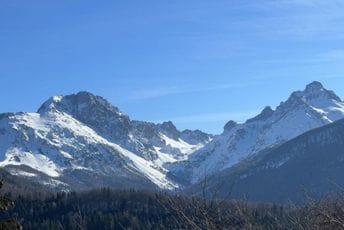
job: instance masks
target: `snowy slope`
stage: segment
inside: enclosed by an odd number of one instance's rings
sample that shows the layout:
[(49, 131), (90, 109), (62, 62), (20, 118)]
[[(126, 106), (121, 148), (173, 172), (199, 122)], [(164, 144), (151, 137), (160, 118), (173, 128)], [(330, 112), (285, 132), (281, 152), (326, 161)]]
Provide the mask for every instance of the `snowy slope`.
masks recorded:
[[(165, 177), (164, 170), (156, 167), (154, 164), (115, 144), (108, 141), (86, 126), (82, 124), (67, 114), (57, 112), (43, 116), (33, 113), (25, 113), (8, 117), (10, 121), (7, 127), (1, 126), (3, 132), (9, 134), (10, 138), (5, 139), (1, 137), (1, 153), (2, 151), (0, 166), (13, 165), (26, 165), (43, 173), (51, 177), (60, 177), (66, 169), (81, 169), (90, 171), (105, 172), (111, 170), (116, 171), (120, 169), (122, 173), (126, 171), (144, 175), (155, 184), (162, 188), (174, 188), (176, 185), (168, 181)], [(122, 161), (126, 164), (122, 166), (117, 163)]]
[[(344, 150), (344, 118), (328, 125), (317, 128), (307, 132), (293, 139), (273, 148), (268, 148), (241, 162), (230, 168), (226, 169), (207, 178), (207, 188), (210, 194), (216, 189), (218, 197), (227, 197), (230, 190), (231, 198), (238, 199), (244, 198), (253, 201), (264, 202), (291, 203), (308, 201), (310, 195), (314, 199), (323, 198), (330, 194), (337, 194), (344, 185)], [(199, 194), (202, 189), (196, 184), (194, 187), (188, 188), (188, 194), (193, 193)]]
[(76, 188), (84, 188), (104, 186), (108, 186), (124, 188), (129, 187), (174, 189), (197, 181), (205, 175), (212, 174), (227, 169), (266, 148), (281, 144), (307, 131), (333, 122), (344, 117), (344, 103), (332, 91), (326, 90), (318, 81), (307, 85), (305, 90), (292, 93), (288, 100), (280, 104), (275, 110), (267, 107), (258, 115), (242, 124), (238, 124), (232, 121), (228, 122), (223, 133), (214, 137), (198, 130), (194, 131), (178, 131), (171, 121), (160, 124), (132, 120), (117, 108), (104, 99), (87, 92), (83, 92), (66, 96), (56, 96), (51, 98), (40, 107), (37, 113), (14, 113), (0, 114), (0, 166), (12, 174), (53, 186)]
[[(163, 167), (166, 162), (173, 162), (182, 156), (186, 156), (210, 141), (211, 136), (202, 133), (197, 144), (187, 142), (187, 137), (182, 138), (182, 133), (177, 130), (172, 123), (156, 124), (136, 121), (132, 121), (115, 107), (102, 98), (86, 92), (76, 94), (63, 97), (59, 96), (53, 97), (43, 104), (37, 113), (9, 113), (0, 115), (0, 167), (6, 167), (10, 173), (22, 176), (30, 175), (33, 179), (36, 171), (44, 175), (49, 179), (41, 182), (46, 183), (50, 182), (67, 184), (71, 187), (86, 187), (92, 185), (95, 177), (99, 178), (96, 185), (109, 186), (118, 185), (134, 187), (138, 185), (145, 187), (154, 185), (164, 189), (174, 189), (179, 185), (165, 177), (168, 171)], [(144, 130), (139, 132), (137, 128), (138, 124)], [(200, 131), (191, 131), (192, 137)], [(150, 134), (153, 138), (147, 138)], [(168, 130), (166, 126), (172, 130)]]
[(344, 104), (339, 97), (332, 92), (327, 90), (318, 82), (314, 82), (306, 86), (305, 90), (292, 93), (288, 100), (280, 105), (274, 110), (267, 106), (258, 116), (248, 120), (243, 124), (237, 124), (232, 121), (228, 122), (223, 133), (215, 137), (213, 141), (208, 144), (203, 148), (189, 156), (187, 161), (174, 163), (170, 168), (175, 176), (180, 177), (185, 177), (182, 179), (195, 182), (205, 176), (230, 167), (236, 164), (247, 157), (252, 155), (268, 147), (280, 144), (293, 138), (307, 131), (333, 122), (344, 117)]

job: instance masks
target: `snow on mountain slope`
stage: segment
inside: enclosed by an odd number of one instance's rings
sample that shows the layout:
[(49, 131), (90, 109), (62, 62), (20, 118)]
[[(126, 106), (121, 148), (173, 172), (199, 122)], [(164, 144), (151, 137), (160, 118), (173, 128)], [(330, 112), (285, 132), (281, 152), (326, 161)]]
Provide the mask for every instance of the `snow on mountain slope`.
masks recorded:
[[(278, 146), (265, 149), (257, 154), (244, 160), (232, 167), (217, 173), (207, 178), (207, 189), (211, 195), (215, 189), (217, 196), (222, 197), (228, 196), (228, 191), (231, 191), (231, 198), (238, 199), (244, 198), (257, 202), (275, 202), (280, 203), (285, 202), (289, 203), (304, 202), (309, 199), (309, 193), (313, 199), (323, 198), (330, 194), (339, 192), (338, 188), (343, 187), (344, 183), (344, 179), (343, 175), (344, 171), (344, 119), (329, 124), (309, 131)], [(198, 183), (195, 186), (188, 188), (187, 194), (194, 193), (199, 194), (202, 189)]]
[(150, 159), (152, 161), (159, 166), (164, 168), (168, 171), (166, 166), (170, 163), (187, 159), (189, 155), (201, 148), (212, 140), (212, 135), (206, 134), (198, 130), (193, 131), (187, 130), (181, 132), (176, 129), (172, 122), (165, 122), (161, 124), (156, 124), (148, 122), (132, 121), (131, 123), (132, 127), (130, 133), (130, 139), (135, 142), (140, 144), (154, 153)]
[[(170, 149), (164, 153), (182, 154), (177, 145), (173, 146), (169, 145), (162, 137), (164, 136), (176, 142), (183, 142), (182, 146), (190, 148), (182, 150), (189, 153), (193, 152), (194, 145), (204, 145), (210, 141), (211, 135), (202, 132), (198, 130), (194, 131), (187, 130), (182, 132), (176, 129), (172, 122), (165, 122), (161, 124), (156, 124), (148, 122), (136, 121), (131, 120), (128, 116), (123, 113), (117, 108), (101, 97), (92, 94), (87, 92), (79, 92), (81, 93), (60, 97), (53, 97), (43, 104), (37, 112), (41, 114), (49, 113), (59, 111), (67, 114), (91, 128), (101, 136), (113, 143), (115, 143), (144, 158), (151, 161), (159, 158), (158, 154), (155, 150), (155, 147)], [(190, 144), (186, 146), (184, 142)]]
[[(32, 168), (42, 172), (51, 177), (59, 177), (61, 171), (49, 158), (42, 154), (29, 152), (23, 150), (19, 148), (10, 148), (5, 154), (5, 160), (0, 163), (0, 167), (4, 167), (8, 165), (20, 165), (24, 164)], [(20, 172), (23, 173), (25, 172)]]
[[(44, 174), (58, 182), (69, 181), (70, 187), (84, 183), (84, 187), (92, 183), (94, 175), (99, 178), (98, 182), (105, 187), (121, 181), (125, 187), (125, 183), (131, 180), (130, 187), (144, 180), (147, 187), (151, 183), (162, 189), (173, 189), (179, 186), (166, 177), (168, 170), (164, 168), (164, 164), (179, 159), (181, 155), (186, 156), (210, 141), (211, 136), (198, 131), (188, 131), (188, 135), (177, 130), (171, 122), (158, 124), (136, 121), (132, 121), (115, 107), (102, 98), (86, 92), (82, 92), (74, 95), (53, 97), (43, 104), (37, 113), (16, 113), (0, 114), (0, 167), (9, 168), (9, 172), (15, 172), (19, 175), (32, 175), (32, 171), (28, 172), (12, 167), (28, 166), (32, 169)], [(100, 183), (103, 180), (108, 180), (105, 184)], [(188, 143), (187, 138), (193, 139)]]
[[(117, 145), (108, 141), (89, 128), (73, 118), (70, 115), (58, 112), (45, 114), (44, 117), (34, 113), (24, 113), (7, 117), (9, 121), (5, 127), (1, 121), (1, 129), (5, 134), (8, 133), (6, 140), (3, 138), (0, 139), (0, 145), (4, 153), (1, 158), (0, 166), (13, 165), (25, 165), (44, 173), (51, 177), (59, 177), (65, 169), (75, 168), (106, 173), (109, 170), (117, 171), (119, 166), (116, 162), (121, 161), (125, 161), (125, 166), (127, 170), (144, 175), (155, 184), (162, 188), (166, 188), (170, 189), (177, 186), (167, 180), (163, 169), (157, 167), (152, 163)], [(124, 171), (123, 167), (119, 168)]]
[[(204, 145), (204, 143), (199, 143), (195, 145), (190, 144), (179, 138), (176, 140), (173, 139), (168, 137), (163, 134), (159, 135), (166, 145), (165, 147), (160, 147), (154, 146), (155, 149), (158, 154), (158, 158), (154, 161), (157, 165), (162, 166), (169, 163), (173, 163), (178, 161), (187, 160), (189, 155), (205, 146)], [(177, 154), (169, 154), (169, 153), (174, 151), (175, 153), (175, 150), (179, 150)], [(211, 140), (210, 138), (209, 141)]]
[(255, 154), (266, 148), (281, 144), (307, 131), (333, 122), (344, 117), (344, 103), (332, 91), (326, 90), (318, 81), (307, 85), (305, 90), (292, 93), (288, 100), (280, 104), (275, 110), (267, 107), (258, 115), (242, 124), (238, 124), (232, 121), (227, 123), (222, 134), (214, 137), (198, 130), (193, 131), (187, 130), (181, 132), (170, 122), (165, 122), (161, 124), (132, 120), (118, 109), (102, 98), (87, 92), (83, 92), (66, 96), (56, 96), (51, 98), (41, 106), (37, 113), (12, 113), (0, 114), (0, 166), (14, 174), (40, 181), (47, 184), (69, 186), (73, 188), (87, 188), (100, 186), (154, 188), (173, 189), (199, 180), (202, 176), (214, 173), (230, 167)]
[(167, 145), (173, 147), (171, 148), (179, 149), (182, 155), (186, 156), (199, 149), (203, 147), (203, 145), (201, 144), (196, 145), (192, 145), (188, 143), (181, 139), (175, 140), (168, 137), (162, 134), (161, 136), (162, 140), (164, 140), (166, 144)]
[(228, 122), (223, 133), (215, 137), (213, 141), (208, 144), (203, 148), (190, 155), (187, 161), (182, 162), (178, 162), (168, 167), (175, 176), (188, 180), (194, 183), (204, 176), (231, 167), (247, 157), (252, 155), (268, 147), (280, 144), (293, 138), (307, 131), (330, 123), (339, 119), (344, 118), (344, 104), (339, 97), (335, 95), (332, 91), (327, 90), (318, 82), (314, 82), (306, 86), (305, 90), (292, 93), (288, 100), (280, 105), (274, 110), (267, 106), (258, 116), (248, 120), (243, 124), (237, 124), (232, 121)]

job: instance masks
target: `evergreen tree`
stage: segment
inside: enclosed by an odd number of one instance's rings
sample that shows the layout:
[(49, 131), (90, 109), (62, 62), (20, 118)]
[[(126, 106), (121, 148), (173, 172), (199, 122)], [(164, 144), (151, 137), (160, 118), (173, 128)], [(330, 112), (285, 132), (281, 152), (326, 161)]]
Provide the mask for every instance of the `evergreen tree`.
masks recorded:
[[(0, 223), (0, 229), (3, 230), (13, 230), (22, 229), (20, 225), (14, 220), (13, 219), (10, 219), (6, 220), (1, 220)], [(0, 196), (0, 211), (3, 212), (4, 212), (13, 207), (14, 207), (14, 201), (6, 197), (2, 196)], [(0, 181), (0, 189), (2, 188), (4, 184), (3, 181)]]

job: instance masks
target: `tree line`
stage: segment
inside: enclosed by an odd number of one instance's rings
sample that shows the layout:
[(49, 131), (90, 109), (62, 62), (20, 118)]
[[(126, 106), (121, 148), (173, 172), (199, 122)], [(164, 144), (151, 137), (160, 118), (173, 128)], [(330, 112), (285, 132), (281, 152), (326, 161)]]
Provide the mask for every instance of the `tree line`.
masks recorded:
[[(0, 213), (0, 219), (7, 229), (19, 229), (21, 225), (26, 229), (344, 229), (344, 203), (342, 198), (319, 201), (310, 201), (302, 206), (269, 204), (265, 203), (253, 203), (245, 201), (231, 200), (207, 199), (140, 190), (115, 190), (106, 188), (82, 192), (64, 192), (54, 193), (42, 192), (18, 195), (18, 190), (15, 195), (8, 192), (2, 196), (4, 203), (0, 203), (1, 207), (8, 206)], [(5, 229), (0, 223), (0, 229)], [(15, 200), (15, 204), (11, 200)]]

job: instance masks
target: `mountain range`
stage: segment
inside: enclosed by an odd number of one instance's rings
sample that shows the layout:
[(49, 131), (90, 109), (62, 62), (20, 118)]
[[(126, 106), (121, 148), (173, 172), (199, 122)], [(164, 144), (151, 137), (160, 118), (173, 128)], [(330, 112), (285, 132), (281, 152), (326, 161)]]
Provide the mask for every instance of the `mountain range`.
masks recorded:
[(53, 187), (66, 189), (70, 188), (77, 189), (82, 189), (102, 186), (121, 187), (155, 187), (163, 189), (173, 189), (178, 188), (178, 184), (166, 178), (167, 170), (162, 166), (167, 163), (185, 159), (193, 152), (212, 140), (212, 136), (198, 130), (194, 131), (186, 130), (180, 133), (171, 122), (156, 124), (147, 122), (133, 121), (104, 99), (87, 92), (80, 93), (63, 97), (59, 96), (52, 97), (41, 106), (36, 113), (8, 113), (0, 115), (0, 143), (1, 161), (0, 165), (12, 174), (26, 177)]
[(312, 129), (320, 127), (338, 120), (344, 118), (344, 102), (333, 92), (325, 89), (321, 83), (317, 82), (313, 82), (306, 86), (305, 90), (293, 92), (285, 102), (281, 102), (274, 111), (270, 106), (265, 107), (259, 115), (248, 120), (242, 124), (238, 124), (234, 121), (230, 121), (225, 125), (223, 133), (215, 137), (209, 144), (190, 155), (187, 161), (178, 162), (173, 166), (172, 171), (189, 182), (194, 183), (206, 176), (228, 168), (238, 163), (248, 157), (258, 153), (266, 148), (278, 145), (294, 138)]
[[(335, 195), (342, 194), (344, 182), (344, 119), (335, 122), (307, 132), (295, 138), (280, 145), (265, 149), (258, 154), (249, 157), (232, 167), (209, 176), (206, 189), (208, 196), (212, 196), (215, 190), (218, 197), (225, 197), (229, 195), (232, 198), (247, 199), (266, 202), (301, 202), (307, 199), (315, 200), (326, 197), (329, 194)], [(204, 181), (187, 188), (188, 193), (200, 194), (201, 188)]]
[[(325, 177), (339, 178), (344, 169), (339, 162), (344, 158), (344, 154), (340, 150), (343, 146), (343, 136), (344, 102), (332, 91), (325, 89), (320, 82), (312, 82), (302, 91), (293, 92), (288, 99), (273, 109), (269, 106), (265, 107), (260, 114), (240, 124), (230, 120), (225, 126), (223, 133), (215, 136), (196, 130), (179, 131), (171, 121), (159, 124), (133, 120), (103, 98), (87, 92), (82, 92), (66, 96), (55, 96), (46, 101), (35, 113), (8, 113), (0, 114), (0, 167), (12, 175), (52, 188), (62, 190), (74, 190), (108, 186), (118, 188), (145, 188), (178, 191), (191, 191), (197, 194), (198, 184), (208, 177), (209, 189), (215, 189), (219, 184), (223, 185), (222, 194), (229, 190), (229, 184), (234, 183), (236, 196), (250, 192), (254, 200), (280, 201), (299, 197), (292, 196), (301, 183), (309, 182), (306, 188), (314, 190), (317, 194), (325, 193), (328, 188), (323, 181)], [(294, 180), (295, 175), (300, 180)]]

